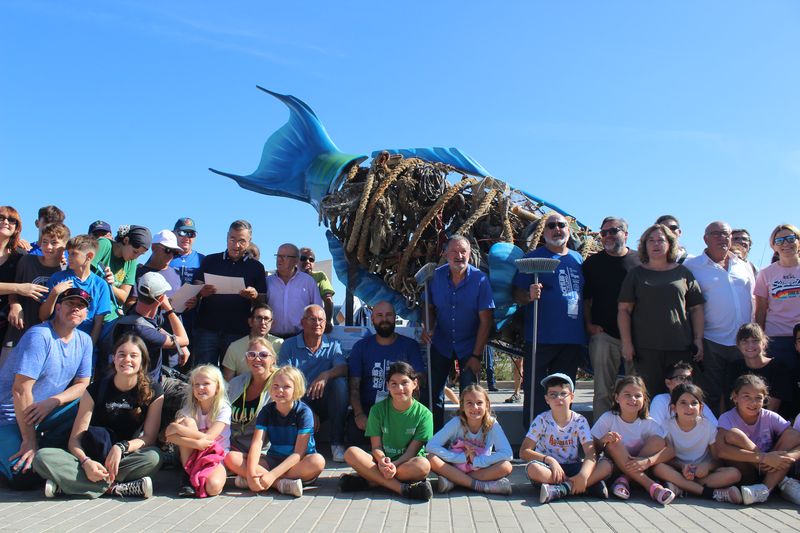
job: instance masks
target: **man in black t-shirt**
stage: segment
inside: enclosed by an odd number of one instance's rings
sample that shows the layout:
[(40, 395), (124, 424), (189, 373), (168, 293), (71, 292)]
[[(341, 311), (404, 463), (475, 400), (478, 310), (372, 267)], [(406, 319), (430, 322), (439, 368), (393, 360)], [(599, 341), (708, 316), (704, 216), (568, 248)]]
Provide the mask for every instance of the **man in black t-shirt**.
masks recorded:
[[(619, 217), (607, 217), (602, 221), (600, 233), (604, 250), (588, 258), (583, 265), (583, 272), (585, 280), (584, 293), (584, 320), (589, 338), (589, 352), (594, 372), (594, 390), (593, 415), (595, 420), (611, 407), (613, 390), (622, 358), (620, 335), (617, 323), (618, 305), (617, 298), (623, 281), (628, 271), (640, 264), (638, 253), (627, 247), (628, 227), (626, 220)], [(627, 361), (625, 366), (627, 374), (632, 368)]]

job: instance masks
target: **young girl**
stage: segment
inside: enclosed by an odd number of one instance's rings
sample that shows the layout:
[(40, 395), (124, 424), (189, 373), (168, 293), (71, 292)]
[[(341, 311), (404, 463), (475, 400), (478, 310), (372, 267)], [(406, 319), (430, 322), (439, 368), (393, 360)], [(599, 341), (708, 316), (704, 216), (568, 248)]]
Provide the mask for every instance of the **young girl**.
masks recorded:
[[(256, 420), (256, 427), (246, 459), (247, 473), (246, 480), (237, 479), (237, 485), (245, 484), (256, 493), (274, 487), (278, 492), (298, 497), (303, 494), (303, 482), (310, 482), (317, 478), (325, 466), (325, 459), (315, 450), (313, 411), (299, 399), (305, 395), (305, 380), (301, 371), (291, 366), (282, 366), (270, 376), (267, 387), (272, 401), (263, 407)], [(260, 454), (265, 440), (269, 441), (270, 447), (265, 457)]]
[(741, 487), (743, 503), (747, 505), (766, 501), (774, 487), (779, 486), (784, 497), (796, 504), (800, 504), (800, 482), (785, 475), (800, 456), (800, 432), (791, 428), (789, 422), (776, 413), (762, 407), (768, 395), (767, 385), (761, 377), (746, 373), (735, 381), (731, 398), (735, 407), (721, 415), (716, 440), (719, 457), (729, 462), (740, 471), (743, 483), (750, 483)]
[(710, 499), (737, 504), (743, 502), (739, 488), (732, 486), (742, 478), (740, 472), (732, 467), (723, 467), (716, 457), (716, 440), (717, 425), (701, 415), (704, 404), (704, 395), (700, 388), (690, 383), (682, 383), (672, 389), (670, 407), (675, 416), (667, 419), (664, 425), (667, 435), (666, 439), (669, 446), (674, 450), (675, 458), (671, 461), (653, 466), (653, 473), (667, 483), (667, 487), (680, 497), (682, 490)]
[(611, 411), (604, 413), (597, 421), (591, 431), (593, 437), (599, 450), (604, 450), (622, 474), (612, 484), (612, 493), (622, 499), (628, 499), (630, 495), (629, 478), (633, 480), (647, 490), (651, 498), (662, 505), (667, 505), (674, 499), (675, 494), (655, 481), (647, 475), (647, 470), (659, 463), (672, 459), (664, 438), (666, 433), (653, 419), (648, 417), (648, 396), (644, 381), (639, 376), (625, 376), (616, 382)]
[(430, 462), (425, 458), (423, 446), (431, 438), (433, 431), (432, 413), (413, 397), (419, 387), (414, 368), (404, 362), (395, 362), (388, 368), (387, 381), (390, 397), (375, 404), (370, 411), (366, 427), (366, 435), (371, 438), (372, 455), (357, 447), (349, 447), (345, 453), (345, 460), (359, 475), (345, 474), (340, 478), (340, 487), (343, 492), (365, 490), (371, 485), (379, 485), (407, 498), (428, 501), (432, 495), (432, 487), (426, 478), (430, 470)]
[(438, 474), (438, 491), (444, 493), (450, 491), (455, 484), (481, 492), (511, 495), (511, 484), (506, 477), (511, 473), (512, 467), (510, 461), (513, 457), (511, 446), (500, 425), (493, 416), (490, 399), (486, 390), (479, 385), (474, 384), (466, 387), (461, 394), (457, 416), (451, 419), (426, 445), (431, 469)]
[(167, 441), (178, 446), (182, 465), (189, 476), (189, 485), (182, 486), (178, 496), (190, 497), (195, 495), (202, 497), (218, 495), (223, 489), (226, 479), (226, 472), (223, 462), (224, 458), (230, 447), (231, 408), (225, 392), (225, 383), (219, 369), (212, 365), (201, 365), (194, 369), (189, 376), (191, 391), (178, 415), (177, 420), (168, 426), (165, 433)]

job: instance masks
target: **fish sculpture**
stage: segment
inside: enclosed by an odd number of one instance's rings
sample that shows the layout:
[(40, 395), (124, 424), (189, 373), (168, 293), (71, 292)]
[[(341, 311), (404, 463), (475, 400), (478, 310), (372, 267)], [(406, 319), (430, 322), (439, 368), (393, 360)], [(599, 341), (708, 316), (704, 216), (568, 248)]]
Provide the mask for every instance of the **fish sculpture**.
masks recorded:
[[(515, 260), (540, 244), (545, 218), (554, 211), (566, 216), (573, 232), (570, 247), (587, 255), (599, 249), (596, 234), (557, 206), (493, 177), (476, 161), (456, 148), (422, 148), (377, 150), (368, 155), (345, 154), (336, 147), (313, 110), (300, 99), (257, 87), (286, 104), (290, 113), (288, 122), (270, 136), (264, 146), (260, 163), (252, 174), (242, 176), (209, 168), (214, 173), (233, 179), (243, 188), (267, 195), (290, 198), (308, 203), (318, 211), (320, 223), (328, 228), (326, 234), (337, 277), (357, 297), (371, 305), (381, 300), (390, 300), (399, 316), (414, 321), (420, 320), (420, 289), (413, 276), (424, 264), (441, 261), (443, 246), (451, 235), (462, 234), (472, 242), (473, 256), (471, 262), (489, 274), (496, 306), (495, 320), (499, 329), (508, 324), (516, 309), (511, 297)], [(461, 177), (456, 181), (449, 180), (451, 176)]]

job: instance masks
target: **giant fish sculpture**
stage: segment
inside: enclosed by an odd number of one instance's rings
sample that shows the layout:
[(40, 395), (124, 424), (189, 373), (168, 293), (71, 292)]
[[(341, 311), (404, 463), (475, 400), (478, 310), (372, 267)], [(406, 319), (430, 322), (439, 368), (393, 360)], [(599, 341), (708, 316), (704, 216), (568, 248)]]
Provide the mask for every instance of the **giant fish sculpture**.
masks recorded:
[[(409, 320), (419, 320), (420, 288), (413, 276), (426, 263), (440, 261), (443, 244), (454, 234), (464, 235), (472, 242), (473, 263), (489, 273), (496, 304), (495, 318), (499, 328), (505, 325), (516, 309), (511, 299), (514, 261), (539, 244), (547, 215), (555, 210), (567, 217), (572, 229), (571, 247), (586, 255), (597, 249), (596, 234), (558, 207), (493, 177), (477, 162), (455, 148), (388, 149), (372, 152), (371, 156), (346, 154), (339, 151), (310, 107), (294, 96), (280, 94), (258, 87), (283, 102), (290, 110), (289, 121), (266, 140), (259, 167), (251, 174), (245, 176), (209, 169), (216, 173), (233, 179), (243, 188), (268, 195), (285, 197), (309, 203), (318, 211), (320, 222), (329, 228), (326, 234), (337, 276), (357, 297), (371, 305), (383, 299), (392, 302), (399, 315)], [(454, 173), (461, 179), (451, 183), (447, 178)], [(369, 166), (361, 165), (371, 157)]]

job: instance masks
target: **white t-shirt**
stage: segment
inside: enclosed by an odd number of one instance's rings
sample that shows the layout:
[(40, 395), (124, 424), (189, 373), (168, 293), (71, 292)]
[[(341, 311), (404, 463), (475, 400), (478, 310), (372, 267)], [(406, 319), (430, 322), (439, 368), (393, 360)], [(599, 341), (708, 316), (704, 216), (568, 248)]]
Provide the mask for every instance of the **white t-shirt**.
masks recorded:
[[(654, 397), (651, 402), (649, 412), (649, 416), (655, 420), (659, 425), (664, 426), (667, 420), (674, 417), (669, 408), (670, 400), (670, 393), (662, 393)], [(703, 404), (702, 416), (712, 422), (715, 428), (716, 428), (718, 421), (712, 412), (706, 404)]]
[(620, 434), (622, 438), (622, 442), (625, 447), (632, 456), (637, 456), (644, 444), (646, 440), (652, 436), (665, 437), (666, 433), (662, 427), (651, 418), (642, 419), (638, 418), (632, 423), (625, 422), (620, 416), (608, 411), (602, 415), (595, 423), (591, 430), (591, 435), (596, 439), (601, 439), (609, 432), (615, 432)]
[(551, 411), (547, 411), (537, 416), (532, 423), (526, 436), (536, 443), (534, 450), (540, 453), (554, 457), (561, 464), (580, 463), (579, 449), (583, 444), (592, 440), (589, 424), (585, 417), (570, 410), (571, 417), (566, 426), (560, 427), (553, 418)]
[[(208, 414), (198, 413), (195, 419), (199, 431), (206, 433), (213, 422), (219, 421), (227, 424), (216, 440), (226, 452), (230, 450), (231, 422), (231, 417), (232, 413), (230, 405), (224, 404), (221, 408), (215, 420), (210, 423)], [(190, 414), (183, 410), (178, 413), (178, 417), (183, 416), (190, 417)]]
[(675, 450), (676, 458), (680, 461), (686, 464), (695, 464), (705, 459), (709, 453), (709, 446), (715, 441), (717, 430), (717, 425), (704, 417), (698, 417), (696, 426), (688, 432), (683, 430), (678, 426), (677, 419), (673, 417), (665, 423), (664, 428), (667, 433), (666, 440), (672, 445)]

